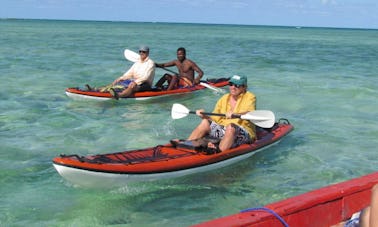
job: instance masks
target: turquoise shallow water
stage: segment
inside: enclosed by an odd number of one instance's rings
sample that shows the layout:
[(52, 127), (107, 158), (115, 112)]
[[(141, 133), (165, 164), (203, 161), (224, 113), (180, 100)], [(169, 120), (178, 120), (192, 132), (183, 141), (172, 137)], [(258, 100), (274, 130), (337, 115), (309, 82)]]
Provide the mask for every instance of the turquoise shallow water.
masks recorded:
[[(238, 26), (177, 24), (19, 20), (0, 20), (0, 74), (2, 88), (0, 92), (0, 226), (186, 226), (210, 219), (234, 213), (246, 208), (259, 206), (323, 186), (363, 175), (377, 170), (378, 127), (376, 122), (378, 114), (378, 30)], [(187, 47), (188, 57), (196, 61), (208, 78), (238, 74), (248, 75), (249, 88), (258, 96), (257, 108), (273, 110), (277, 117), (288, 118), (296, 129), (280, 143), (240, 163), (215, 171), (169, 180), (131, 184), (126, 187), (108, 190), (78, 188), (64, 181), (53, 168), (51, 159), (62, 153), (79, 155), (113, 152), (165, 143), (172, 138), (185, 138), (199, 121), (195, 116), (175, 121), (171, 120), (169, 111), (174, 102), (182, 103), (191, 109), (204, 108), (209, 112), (220, 95), (209, 90), (190, 95), (178, 96), (160, 100), (133, 102), (126, 101), (101, 103), (90, 101), (73, 101), (64, 94), (64, 88), (86, 84), (103, 85), (113, 80), (131, 65), (122, 56), (124, 48), (135, 50), (142, 43), (151, 47), (151, 58), (160, 63), (175, 58), (176, 49), (180, 46)], [(158, 68), (157, 79), (165, 72)]]

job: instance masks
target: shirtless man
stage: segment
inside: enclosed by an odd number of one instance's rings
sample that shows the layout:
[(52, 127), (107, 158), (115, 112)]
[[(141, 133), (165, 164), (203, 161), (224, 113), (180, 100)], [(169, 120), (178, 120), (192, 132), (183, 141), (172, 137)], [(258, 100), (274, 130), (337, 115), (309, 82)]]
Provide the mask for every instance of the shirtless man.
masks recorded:
[[(167, 90), (171, 90), (179, 87), (189, 87), (200, 83), (200, 80), (203, 76), (203, 71), (198, 67), (196, 63), (191, 60), (186, 58), (186, 52), (185, 48), (181, 47), (177, 49), (177, 59), (169, 62), (160, 64), (156, 64), (156, 67), (162, 68), (167, 67), (176, 66), (179, 71), (179, 74), (172, 75), (166, 74), (157, 82), (155, 86), (161, 88), (166, 81), (168, 81), (168, 86)], [(194, 71), (198, 73), (198, 75), (195, 79), (195, 75)]]

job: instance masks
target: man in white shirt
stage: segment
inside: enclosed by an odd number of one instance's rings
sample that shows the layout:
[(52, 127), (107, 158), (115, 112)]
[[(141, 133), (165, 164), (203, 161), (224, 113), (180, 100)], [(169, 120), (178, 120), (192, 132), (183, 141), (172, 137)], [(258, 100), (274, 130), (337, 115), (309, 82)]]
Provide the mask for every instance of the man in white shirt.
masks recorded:
[(155, 64), (149, 57), (149, 46), (141, 46), (139, 49), (140, 61), (135, 62), (129, 70), (120, 77), (113, 81), (112, 85), (123, 85), (127, 88), (119, 93), (112, 88), (111, 87), (109, 91), (116, 100), (120, 97), (128, 97), (138, 91), (150, 90), (154, 79), (155, 71)]

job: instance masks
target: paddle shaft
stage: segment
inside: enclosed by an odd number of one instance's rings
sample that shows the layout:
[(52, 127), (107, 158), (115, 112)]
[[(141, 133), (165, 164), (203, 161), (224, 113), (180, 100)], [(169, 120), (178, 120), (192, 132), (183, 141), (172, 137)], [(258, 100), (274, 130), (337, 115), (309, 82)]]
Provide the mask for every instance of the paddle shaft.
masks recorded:
[[(204, 115), (215, 116), (226, 116), (226, 114), (214, 113), (206, 112), (202, 112), (200, 113)], [(235, 118), (239, 118), (242, 116), (238, 114), (232, 114), (232, 116), (230, 117)], [(196, 114), (196, 111), (189, 111), (190, 114)]]
[(163, 69), (169, 72), (173, 73), (178, 76), (180, 75), (176, 72), (172, 70), (168, 69), (165, 67), (160, 67)]
[[(244, 114), (233, 114), (232, 113), (231, 118), (238, 118), (251, 121), (254, 124), (260, 127), (265, 128), (271, 128), (275, 123), (275, 117), (273, 112), (266, 110), (255, 110)], [(197, 111), (192, 111), (187, 108), (181, 104), (176, 103), (172, 105), (171, 116), (174, 119), (179, 119), (187, 116), (190, 114), (196, 114)], [(205, 115), (222, 116), (227, 116), (226, 114), (201, 112), (201, 114)]]

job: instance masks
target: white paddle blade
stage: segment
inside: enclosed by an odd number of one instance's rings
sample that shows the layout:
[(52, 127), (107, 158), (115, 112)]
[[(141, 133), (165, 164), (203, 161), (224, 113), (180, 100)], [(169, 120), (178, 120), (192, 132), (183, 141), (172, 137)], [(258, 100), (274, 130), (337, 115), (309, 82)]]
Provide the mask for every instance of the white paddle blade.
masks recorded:
[(176, 103), (172, 105), (171, 115), (172, 119), (179, 119), (185, 117), (189, 114), (190, 110), (185, 107), (185, 106), (181, 104)]
[(138, 62), (140, 60), (140, 56), (139, 54), (132, 51), (128, 49), (125, 49), (124, 51), (124, 55), (126, 59), (132, 62)]
[(241, 115), (241, 119), (244, 119), (252, 121), (254, 124), (260, 127), (265, 128), (272, 128), (275, 122), (275, 116), (273, 112), (268, 110), (256, 110), (254, 111), (246, 113), (248, 114)]

